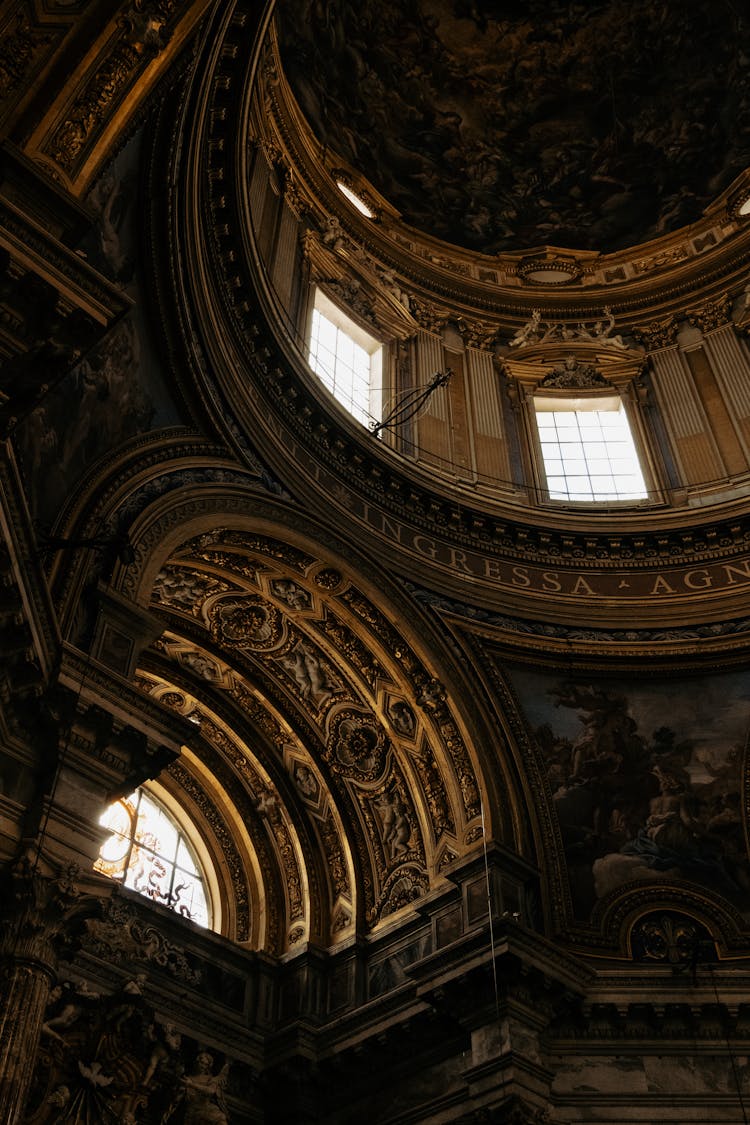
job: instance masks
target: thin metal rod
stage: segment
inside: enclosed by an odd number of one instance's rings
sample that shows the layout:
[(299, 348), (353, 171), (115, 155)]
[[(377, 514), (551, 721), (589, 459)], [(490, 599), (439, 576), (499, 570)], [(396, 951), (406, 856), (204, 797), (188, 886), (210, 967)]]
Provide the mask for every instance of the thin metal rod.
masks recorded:
[(438, 388), (447, 384), (452, 374), (450, 371), (435, 373), (429, 383), (424, 387), (407, 392), (400, 402), (379, 422), (372, 424), (370, 428), (373, 436), (377, 436), (383, 429), (393, 429), (415, 418), (427, 403), (432, 395)]

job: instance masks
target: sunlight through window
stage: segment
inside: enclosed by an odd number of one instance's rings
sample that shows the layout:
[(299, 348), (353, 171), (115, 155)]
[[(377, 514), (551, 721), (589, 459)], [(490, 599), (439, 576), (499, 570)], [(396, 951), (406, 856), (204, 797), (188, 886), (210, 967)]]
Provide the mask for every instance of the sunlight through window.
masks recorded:
[(558, 399), (536, 398), (535, 403), (536, 417), (549, 499), (588, 502), (639, 500), (646, 499), (648, 494), (635, 445), (623, 403), (618, 399), (577, 399), (566, 409)]
[(210, 925), (210, 914), (203, 875), (194, 852), (185, 835), (169, 813), (150, 795), (140, 790), (114, 803), (101, 817), (100, 824), (112, 833), (104, 844), (94, 866), (99, 872), (122, 882), (124, 886), (168, 907), (177, 913), (205, 927)]
[(310, 367), (334, 396), (357, 420), (366, 425), (379, 419), (381, 391), (382, 349), (380, 342), (365, 332), (317, 289), (312, 318), (308, 358)]

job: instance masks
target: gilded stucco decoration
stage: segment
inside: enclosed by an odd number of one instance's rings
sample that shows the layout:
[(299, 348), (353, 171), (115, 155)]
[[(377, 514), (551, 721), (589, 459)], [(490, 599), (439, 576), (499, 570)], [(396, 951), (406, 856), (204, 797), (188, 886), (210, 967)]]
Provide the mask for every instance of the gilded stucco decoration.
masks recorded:
[[(167, 692), (186, 697), (211, 690), (240, 703), (246, 715), (279, 747), (298, 798), (314, 821), (328, 859), (334, 916), (340, 933), (354, 913), (351, 881), (341, 881), (343, 857), (352, 853), (364, 867), (365, 905), (371, 922), (411, 900), (439, 873), (437, 843), (452, 838), (452, 855), (476, 841), (479, 794), (470, 758), (441, 681), (427, 672), (412, 647), (379, 610), (338, 570), (321, 565), (308, 553), (263, 536), (220, 529), (184, 544), (160, 569), (153, 588), (153, 608), (168, 617), (171, 630), (153, 645), (153, 652), (177, 663), (189, 680)], [(257, 807), (270, 823), (286, 800), (281, 793), (269, 798), (251, 779), (243, 755), (230, 749), (225, 734), (219, 741), (247, 783)], [(329, 819), (338, 806), (345, 832), (358, 825), (346, 843), (334, 846)], [(216, 741), (215, 723), (207, 725), (202, 705), (183, 704), (200, 723), (201, 737)], [(273, 700), (272, 709), (297, 734), (283, 736), (264, 699)], [(396, 867), (405, 867), (403, 880), (393, 879)], [(196, 689), (186, 695), (184, 684), (192, 679)]]

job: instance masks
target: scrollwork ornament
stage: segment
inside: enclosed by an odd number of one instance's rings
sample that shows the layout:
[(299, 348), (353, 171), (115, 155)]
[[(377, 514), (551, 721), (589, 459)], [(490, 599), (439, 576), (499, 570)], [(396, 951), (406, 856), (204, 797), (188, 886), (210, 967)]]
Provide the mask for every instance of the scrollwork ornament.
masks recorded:
[(428, 880), (425, 872), (415, 863), (406, 863), (397, 868), (388, 878), (376, 903), (368, 912), (368, 920), (373, 923), (396, 912), (424, 894), (428, 888)]
[(444, 329), (449, 319), (446, 312), (427, 302), (421, 301), (415, 297), (411, 297), (410, 306), (412, 314), (421, 328), (433, 334), (439, 335)]
[(585, 390), (611, 388), (609, 381), (592, 365), (579, 362), (574, 355), (567, 355), (561, 364), (554, 367), (552, 371), (541, 380), (539, 387), (546, 389)]
[(657, 320), (646, 326), (634, 329), (632, 334), (643, 344), (647, 351), (651, 352), (675, 346), (679, 327), (678, 322), (671, 316), (662, 320)]
[(23, 856), (5, 873), (0, 890), (0, 920), (3, 924), (0, 939), (0, 953), (5, 956), (29, 961), (52, 967), (56, 962), (56, 947), (66, 928), (68, 915), (80, 897), (74, 881), (79, 870), (73, 864), (56, 876), (48, 876), (38, 871), (27, 856)]
[(704, 334), (708, 333), (722, 327), (731, 321), (732, 305), (732, 300), (728, 294), (724, 293), (716, 299), (706, 302), (699, 306), (687, 310), (686, 316), (690, 324), (697, 328)]

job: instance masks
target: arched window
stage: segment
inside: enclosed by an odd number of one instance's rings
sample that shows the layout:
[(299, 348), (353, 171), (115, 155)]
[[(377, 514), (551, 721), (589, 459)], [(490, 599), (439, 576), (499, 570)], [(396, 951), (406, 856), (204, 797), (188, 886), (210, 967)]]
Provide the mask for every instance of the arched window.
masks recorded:
[(211, 912), (205, 877), (195, 851), (182, 827), (160, 802), (150, 792), (140, 789), (127, 797), (116, 801), (101, 817), (100, 824), (112, 833), (103, 846), (94, 867), (97, 871), (122, 882), (124, 886), (168, 907), (178, 914), (206, 927), (211, 927)]

